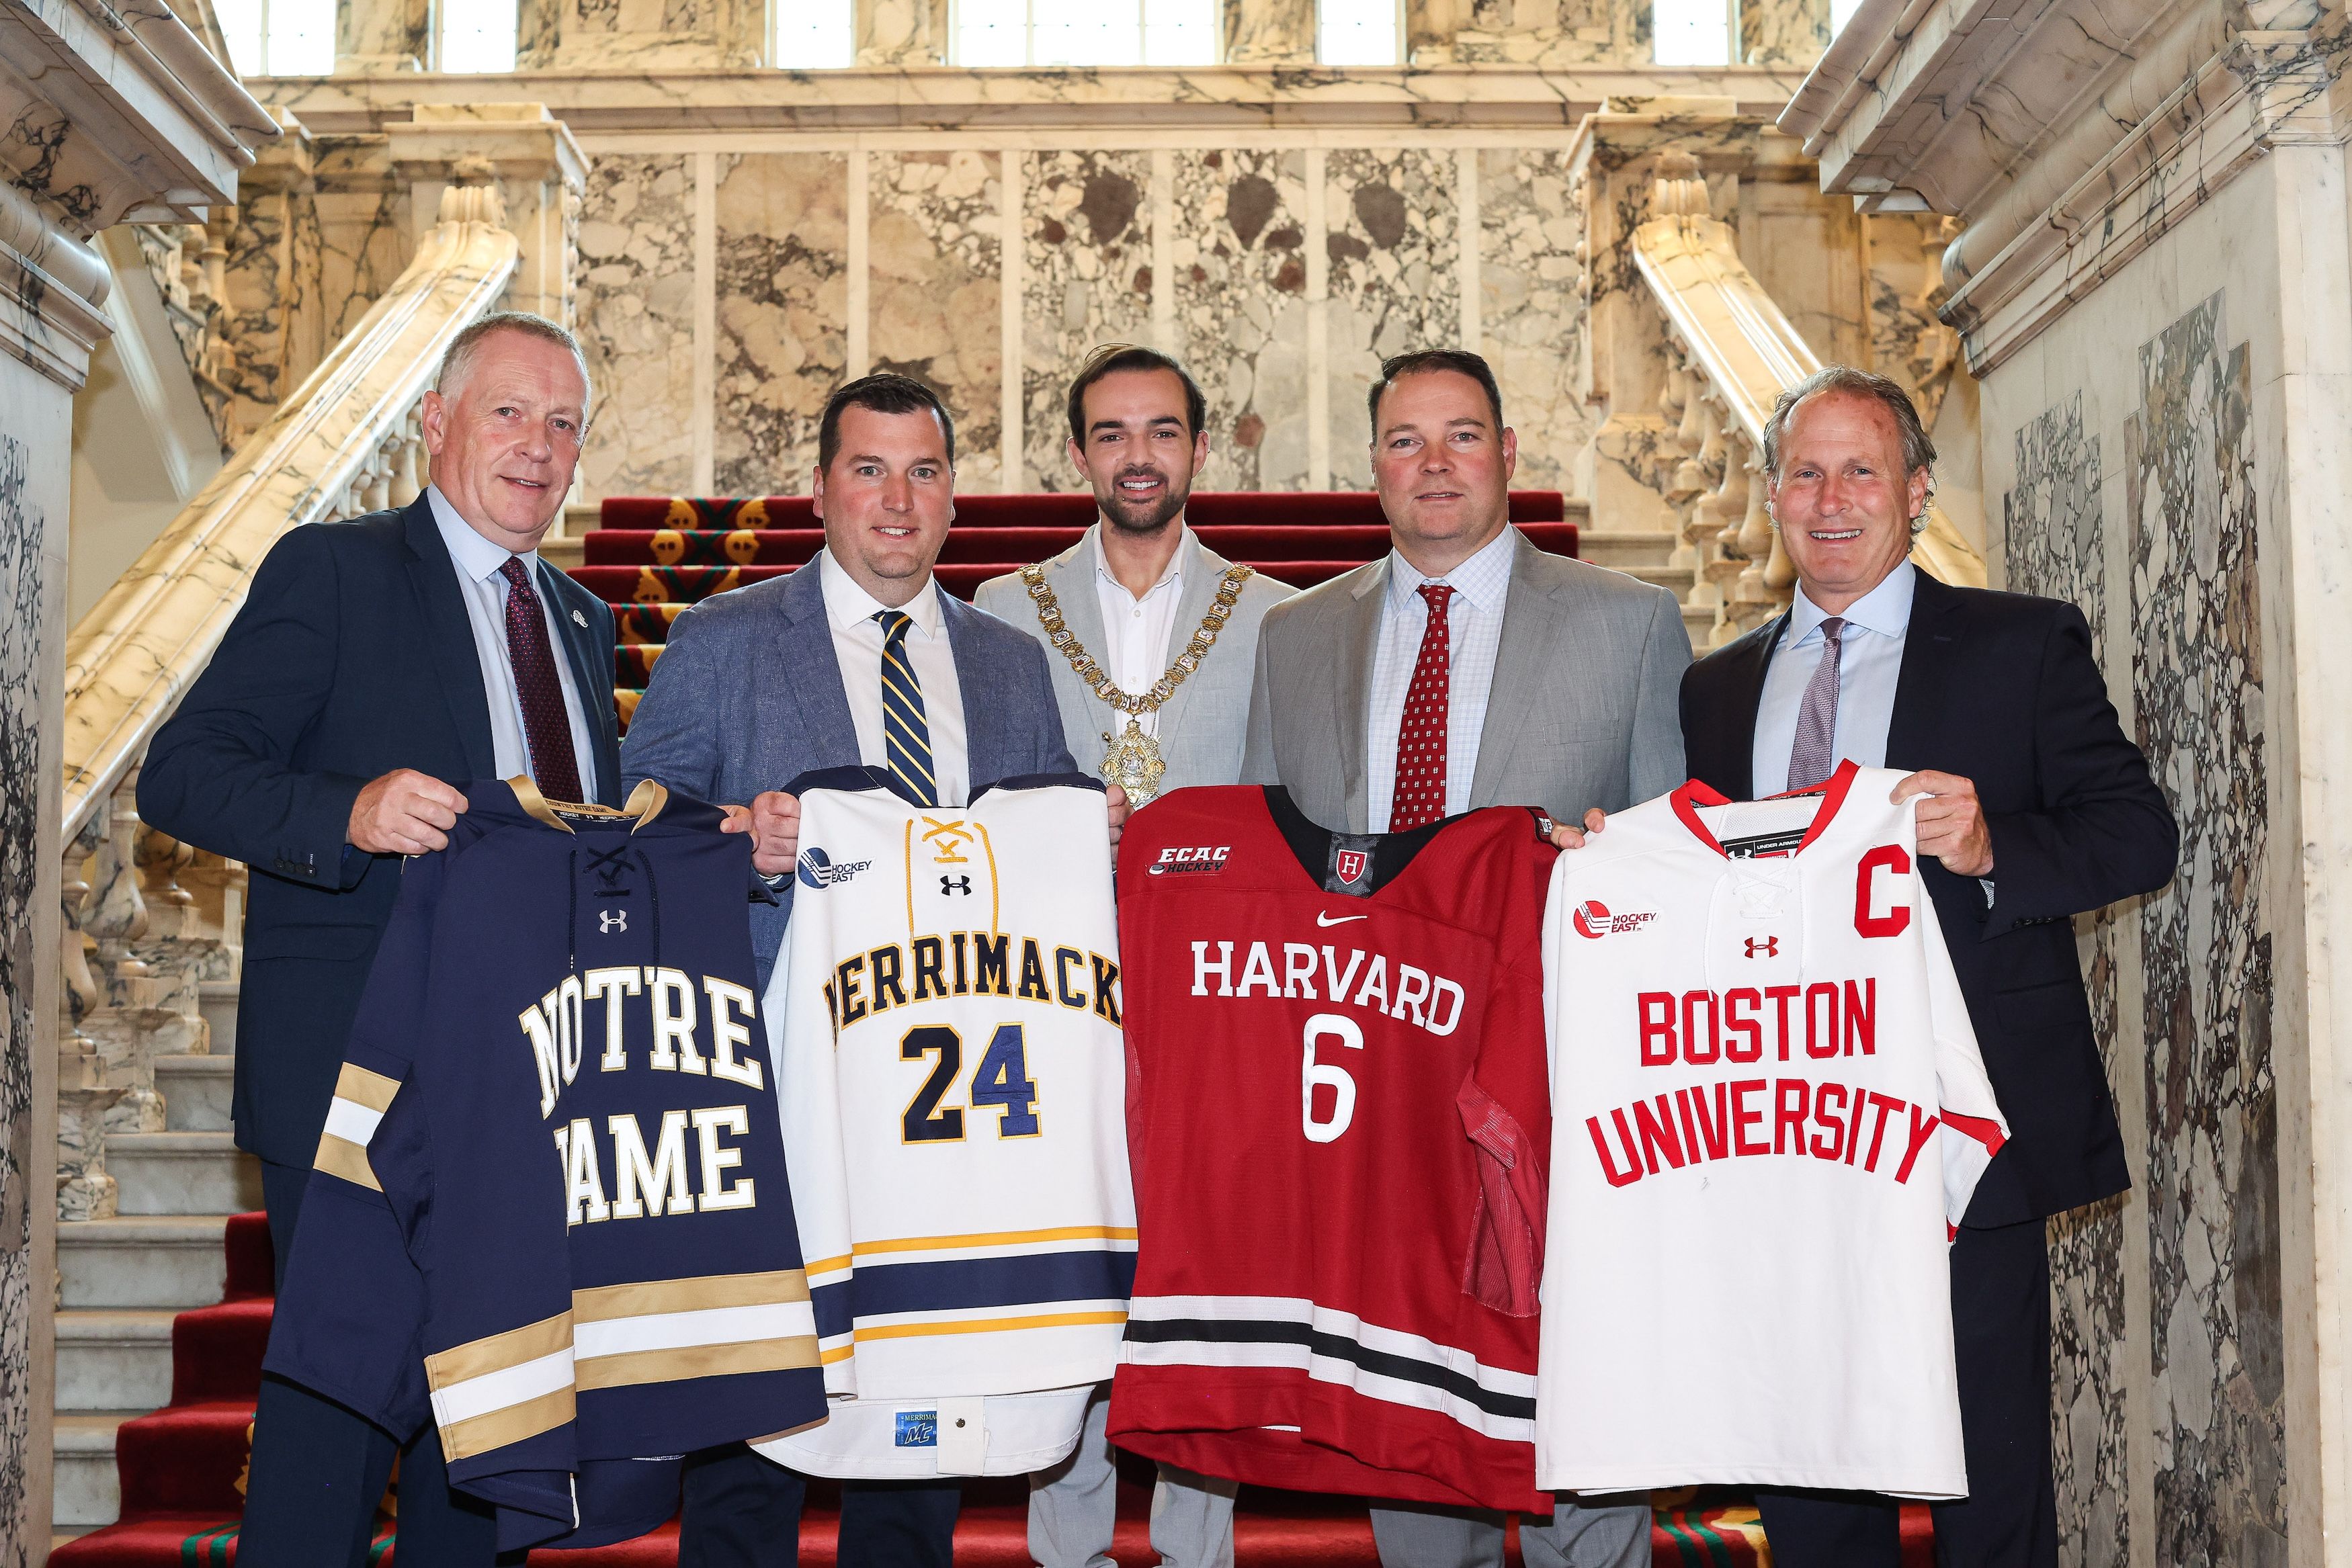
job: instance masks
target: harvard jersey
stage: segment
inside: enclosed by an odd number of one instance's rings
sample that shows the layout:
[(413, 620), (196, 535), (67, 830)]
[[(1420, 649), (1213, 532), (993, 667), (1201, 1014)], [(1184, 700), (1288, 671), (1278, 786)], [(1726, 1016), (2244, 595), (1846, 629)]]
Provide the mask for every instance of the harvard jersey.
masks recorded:
[(677, 1454), (823, 1417), (822, 1377), (755, 994), (745, 903), (754, 879), (747, 838), (720, 832), (719, 810), (642, 783), (624, 810), (549, 802), (526, 779), (473, 785), (446, 849), (410, 861), (352, 1034), (278, 1306), (267, 1364), (402, 1435), (434, 1418), (455, 1486), (499, 1505), (502, 1548), (572, 1530), (575, 1474), (587, 1506), (592, 1461)]
[(1546, 1271), (1537, 1476), (1545, 1487), (1606, 1491), (1711, 1482), (1857, 1490), (1930, 1499), (1967, 1493), (1954, 1367), (1947, 1246), (1979, 1177), (2007, 1136), (1916, 862), (1913, 802), (1889, 803), (1899, 773), (1844, 764), (1822, 789), (1734, 805), (1696, 782), (1622, 814), (1554, 870), (1544, 938), (1555, 1041), (1551, 1230), (1572, 1238)]
[(1025, 1472), (1055, 1461), (1076, 1441), (1087, 1390), (1114, 1368), (1132, 1274), (1136, 1230), (1126, 1151), (1119, 976), (1105, 796), (1101, 783), (1075, 775), (1013, 779), (978, 790), (966, 808), (917, 807), (879, 770), (850, 768), (803, 776), (789, 788), (801, 800), (800, 857), (793, 914), (766, 998), (772, 1058), (833, 1414), (824, 1427), (760, 1446), (772, 1458), (809, 1473), (862, 1478)]
[(1182, 789), (1135, 814), (1120, 846), (1120, 905), (1142, 1250), (1108, 1427), (1119, 1447), (1210, 1474), (1277, 1487), (1491, 1508), (1549, 1510), (1535, 1494), (1533, 1447), (1547, 1116), (1539, 959), (1541, 894), (1554, 852), (1531, 810), (1494, 808), (1396, 835), (1334, 835), (1309, 822), (1279, 788)]

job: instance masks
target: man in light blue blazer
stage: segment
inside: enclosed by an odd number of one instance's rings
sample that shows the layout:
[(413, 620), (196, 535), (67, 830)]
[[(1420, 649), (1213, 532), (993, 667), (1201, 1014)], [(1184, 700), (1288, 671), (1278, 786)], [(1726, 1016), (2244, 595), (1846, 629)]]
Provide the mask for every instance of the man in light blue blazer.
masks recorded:
[[(866, 765), (890, 769), (921, 800), (961, 807), (974, 786), (1021, 775), (1073, 771), (1043, 648), (1024, 632), (940, 591), (931, 571), (952, 519), (953, 423), (932, 391), (908, 377), (882, 373), (843, 385), (824, 410), (813, 494), (826, 531), (826, 547), (807, 568), (703, 601), (677, 619), (620, 752), (625, 786), (646, 778), (732, 810), (728, 829), (756, 834), (754, 864), (776, 889), (779, 903), (750, 906), (759, 986), (764, 991), (790, 912), (799, 823), (799, 803), (782, 788), (810, 769)], [(804, 1485), (800, 1477), (737, 1444), (695, 1456), (688, 1469), (680, 1568), (793, 1568)], [(839, 1554), (842, 1563), (949, 1568), (961, 1489), (951, 1480), (931, 1483), (844, 1482)], [(1113, 789), (1114, 834), (1127, 806)]]

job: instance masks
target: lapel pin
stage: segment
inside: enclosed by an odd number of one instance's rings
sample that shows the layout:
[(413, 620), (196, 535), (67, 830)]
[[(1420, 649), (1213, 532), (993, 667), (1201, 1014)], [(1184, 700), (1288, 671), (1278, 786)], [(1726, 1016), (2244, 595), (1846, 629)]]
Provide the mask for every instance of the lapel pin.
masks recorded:
[(572, 611), (572, 618), (575, 624), (584, 630), (589, 625), (583, 613), (576, 608)]

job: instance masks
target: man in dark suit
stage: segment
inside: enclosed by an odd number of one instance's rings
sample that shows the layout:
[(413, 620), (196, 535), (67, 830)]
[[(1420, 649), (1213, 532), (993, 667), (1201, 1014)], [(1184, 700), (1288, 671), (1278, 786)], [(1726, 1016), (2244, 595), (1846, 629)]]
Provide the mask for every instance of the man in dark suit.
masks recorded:
[[(950, 415), (929, 387), (899, 374), (875, 374), (838, 388), (823, 412), (813, 492), (827, 540), (817, 559), (788, 576), (710, 598), (678, 618), (634, 717), (621, 760), (626, 783), (646, 779), (734, 809), (728, 829), (755, 834), (754, 866), (775, 887), (778, 903), (750, 905), (759, 987), (765, 990), (791, 911), (800, 805), (782, 787), (814, 768), (867, 766), (891, 770), (918, 800), (960, 808), (974, 787), (1021, 775), (1074, 771), (1042, 643), (940, 591), (932, 570), (952, 519), (954, 433)], [(793, 1568), (804, 1488), (796, 1474), (739, 1444), (693, 1456), (687, 1470), (681, 1568)], [(945, 1481), (844, 1483), (838, 1559), (843, 1564), (950, 1568), (961, 1486)], [(1109, 790), (1114, 839), (1128, 808), (1117, 785)]]
[[(1949, 1256), (1969, 1498), (1935, 1507), (1937, 1557), (1946, 1567), (2055, 1568), (2057, 1542), (2050, 1450), (2050, 1314), (2045, 1218), (2126, 1190), (2130, 1176), (2079, 973), (2072, 916), (2160, 886), (2173, 873), (2178, 837), (2170, 810), (2110, 705), (2082, 612), (2063, 601), (1946, 586), (1909, 563), (1911, 538), (1925, 520), (1934, 452), (1906, 392), (1886, 379), (1831, 366), (1782, 394), (1765, 437), (1774, 522), (1800, 581), (1791, 611), (1692, 666), (1681, 685), (1682, 726), (1692, 774), (1733, 800), (1815, 785), (1843, 759), (1906, 770), (1895, 797), (1922, 796), (1916, 816), (1923, 870), (2011, 1138), (1979, 1185)], [(1764, 1490), (1758, 1502), (1781, 1568), (1894, 1568), (1900, 1561), (1896, 1504), (1867, 1494)]]
[[(586, 431), (591, 392), (583, 357), (568, 331), (534, 315), (486, 316), (455, 338), (421, 411), (433, 484), (407, 508), (290, 531), (271, 549), (214, 659), (152, 746), (137, 790), (142, 818), (171, 836), (250, 865), (234, 1106), (237, 1144), (258, 1157), (280, 1276), (364, 981), (400, 886), (401, 857), (440, 849), (466, 802), (458, 785), (528, 773), (549, 797), (615, 804), (620, 798), (609, 610), (536, 556), (536, 546), (562, 510)], [(397, 1445), (358, 1416), (289, 1384), (264, 1380), (238, 1559), (248, 1568), (317, 1568), (362, 1562)], [(429, 1424), (403, 1457), (399, 1526), (403, 1560), (457, 1568), (494, 1559), (489, 1510), (449, 1492), (437, 1437)]]

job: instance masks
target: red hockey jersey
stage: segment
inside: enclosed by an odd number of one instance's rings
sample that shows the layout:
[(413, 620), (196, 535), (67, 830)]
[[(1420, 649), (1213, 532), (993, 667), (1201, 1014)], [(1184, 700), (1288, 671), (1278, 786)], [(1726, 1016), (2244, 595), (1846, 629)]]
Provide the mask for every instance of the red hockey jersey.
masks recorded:
[(1212, 1475), (1287, 1489), (1537, 1511), (1532, 1442), (1549, 1122), (1540, 944), (1544, 888), (1555, 853), (1530, 810), (1492, 808), (1402, 834), (1335, 835), (1309, 822), (1280, 789), (1237, 787), (1179, 790), (1134, 816), (1120, 846), (1119, 912), (1140, 1255), (1108, 1424), (1118, 1446)]

